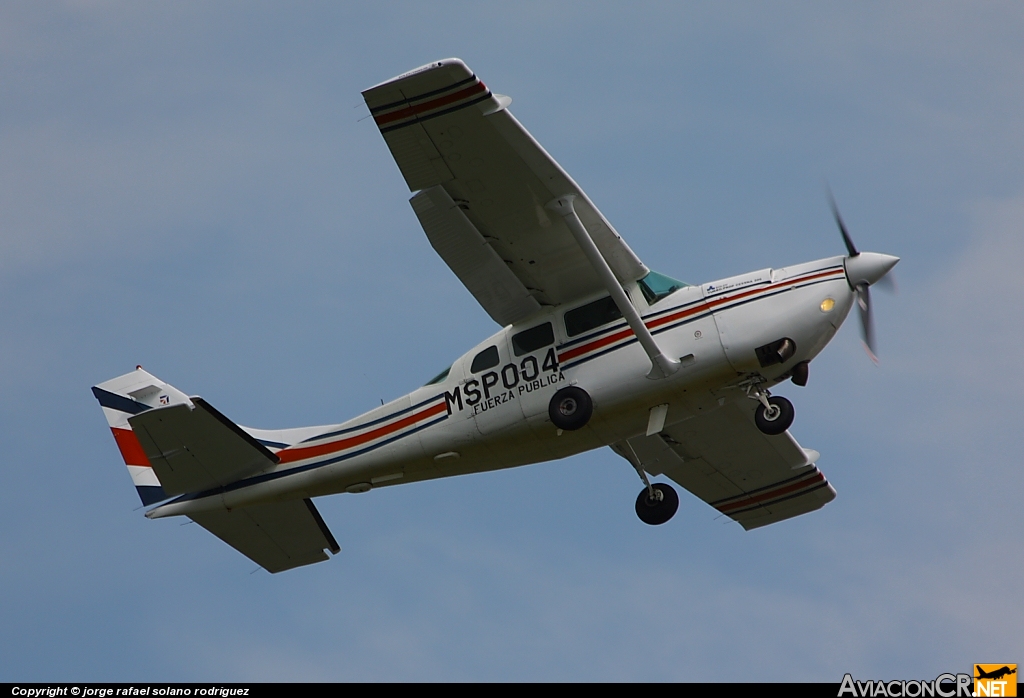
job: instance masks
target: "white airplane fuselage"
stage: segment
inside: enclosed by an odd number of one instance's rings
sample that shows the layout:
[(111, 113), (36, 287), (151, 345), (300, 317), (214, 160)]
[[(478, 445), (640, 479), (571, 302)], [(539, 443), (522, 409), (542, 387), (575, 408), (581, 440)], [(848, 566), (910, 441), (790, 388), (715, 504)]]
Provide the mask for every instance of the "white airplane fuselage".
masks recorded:
[[(845, 267), (848, 257), (838, 256), (779, 269), (765, 269), (697, 286), (683, 287), (650, 306), (635, 282), (624, 288), (665, 355), (680, 360), (680, 369), (666, 378), (649, 379), (652, 362), (622, 318), (569, 337), (564, 320), (565, 313), (607, 295), (600, 293), (569, 306), (556, 307), (517, 326), (507, 326), (455, 361), (446, 377), (339, 425), (280, 430), (245, 429), (282, 459), (274, 468), (220, 489), (186, 495), (149, 511), (150, 518), (346, 492), (363, 492), (377, 487), (518, 466), (566, 457), (646, 433), (650, 408), (667, 403), (667, 426), (748, 396), (741, 385), (752, 380), (765, 389), (789, 378), (795, 365), (812, 360), (834, 336), (856, 300)], [(556, 391), (572, 384), (586, 391), (593, 400), (593, 414), (586, 427), (573, 431), (557, 430), (548, 417), (549, 402)], [(513, 338), (545, 323), (550, 323), (554, 342), (526, 351)], [(796, 349), (785, 361), (765, 364), (757, 349), (788, 338)], [(488, 352), (485, 369), (472, 364), (484, 352)]]

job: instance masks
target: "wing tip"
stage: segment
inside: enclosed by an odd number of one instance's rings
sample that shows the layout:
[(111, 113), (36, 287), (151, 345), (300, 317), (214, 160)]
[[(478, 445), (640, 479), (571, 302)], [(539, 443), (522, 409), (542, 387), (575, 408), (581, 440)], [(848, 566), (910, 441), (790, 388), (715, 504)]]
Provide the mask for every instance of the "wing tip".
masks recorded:
[(365, 89), (360, 93), (365, 97), (369, 93), (379, 89), (421, 74), (448, 67), (460, 67), (464, 69), (467, 74), (473, 74), (464, 61), (456, 57), (451, 57), (428, 63), (390, 78)]

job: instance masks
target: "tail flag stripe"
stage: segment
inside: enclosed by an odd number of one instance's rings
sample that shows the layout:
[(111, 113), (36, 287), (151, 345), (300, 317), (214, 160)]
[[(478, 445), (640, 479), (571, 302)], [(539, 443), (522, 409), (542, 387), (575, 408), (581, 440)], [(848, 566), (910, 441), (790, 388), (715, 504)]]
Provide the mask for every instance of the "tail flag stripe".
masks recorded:
[(105, 407), (134, 415), (152, 408), (144, 404), (136, 401), (130, 398), (113, 393), (98, 387), (93, 387), (92, 392), (102, 407)]
[(152, 467), (133, 430), (129, 429), (111, 428), (112, 433), (126, 465), (133, 466)]

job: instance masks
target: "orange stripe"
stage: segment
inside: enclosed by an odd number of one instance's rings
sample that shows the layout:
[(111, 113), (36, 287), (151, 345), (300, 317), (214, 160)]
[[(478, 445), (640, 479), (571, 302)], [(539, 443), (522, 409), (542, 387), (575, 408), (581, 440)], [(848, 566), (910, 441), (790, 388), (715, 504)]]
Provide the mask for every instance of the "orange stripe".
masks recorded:
[(112, 432), (126, 465), (152, 467), (134, 432), (130, 429), (111, 428)]
[(750, 497), (740, 501), (715, 507), (724, 514), (736, 509), (742, 508), (800, 490), (820, 483), (825, 480), (823, 475), (819, 470), (812, 478), (798, 482), (782, 488), (763, 493), (755, 497)]
[(435, 99), (420, 105), (408, 106), (388, 114), (374, 117), (377, 126), (383, 126), (393, 122), (414, 116), (461, 100), (477, 93), (486, 91), (486, 87), (481, 81), (475, 84), (449, 95)]
[(447, 411), (447, 404), (442, 401), (417, 413), (392, 423), (364, 433), (337, 441), (308, 447), (287, 449), (276, 452), (282, 464), (340, 451), (374, 440), (424, 419)]

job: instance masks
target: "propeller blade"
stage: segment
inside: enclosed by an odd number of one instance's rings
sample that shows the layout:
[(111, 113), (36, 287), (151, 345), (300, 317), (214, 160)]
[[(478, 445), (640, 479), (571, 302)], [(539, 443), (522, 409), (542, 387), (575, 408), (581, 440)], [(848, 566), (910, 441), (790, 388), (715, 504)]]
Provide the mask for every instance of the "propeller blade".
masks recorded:
[(871, 359), (874, 363), (878, 364), (878, 358), (876, 352), (875, 336), (873, 318), (869, 288), (867, 284), (859, 284), (856, 289), (857, 302), (861, 324), (862, 338), (865, 348)]
[(839, 228), (850, 257), (859, 256), (859, 252), (855, 246), (849, 234), (842, 218), (830, 187), (828, 187), (828, 193), (830, 204), (834, 217)]

